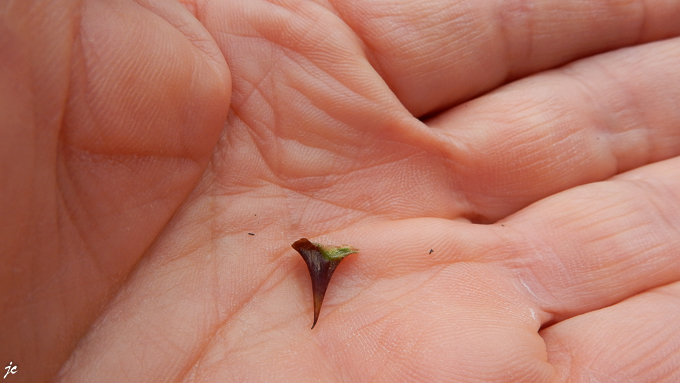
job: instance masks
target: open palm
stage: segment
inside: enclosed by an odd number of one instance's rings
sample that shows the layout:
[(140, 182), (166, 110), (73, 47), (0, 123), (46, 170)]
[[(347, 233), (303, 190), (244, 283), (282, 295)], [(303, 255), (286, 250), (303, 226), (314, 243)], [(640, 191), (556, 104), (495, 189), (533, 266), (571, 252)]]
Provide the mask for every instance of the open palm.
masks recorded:
[[(680, 157), (680, 39), (680, 1), (604, 2), (353, 1), (157, 1), (3, 2), (0, 68), (2, 190), (1, 363), (12, 361), (20, 368), (11, 380), (109, 381), (360, 382), (428, 381), (505, 382), (679, 381), (680, 369)], [(311, 284), (304, 261), (289, 245), (303, 236), (327, 244), (349, 244), (361, 250), (342, 261), (329, 287), (318, 324), (313, 330)]]

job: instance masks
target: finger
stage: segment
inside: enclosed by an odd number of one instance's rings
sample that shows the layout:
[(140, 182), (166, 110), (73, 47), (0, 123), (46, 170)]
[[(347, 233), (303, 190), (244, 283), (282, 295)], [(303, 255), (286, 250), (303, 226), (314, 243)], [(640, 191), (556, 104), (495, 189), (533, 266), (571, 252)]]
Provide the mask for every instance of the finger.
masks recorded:
[(502, 222), (504, 226), (495, 229), (504, 236), (505, 262), (515, 270), (530, 295), (534, 296), (542, 310), (553, 314), (553, 321), (606, 307), (645, 290), (680, 280), (680, 235), (680, 158), (675, 158), (625, 173), (608, 181), (582, 186), (539, 202)]
[(498, 1), (494, 2), (462, 1), (457, 2), (424, 0), (393, 0), (388, 2), (334, 1), (334, 8), (364, 42), (374, 65), (404, 105), (417, 117), (471, 98), (497, 86), (508, 80), (560, 65), (581, 57), (629, 45), (676, 36), (680, 33), (680, 3), (676, 1), (650, 0), (627, 2), (615, 2), (583, 1), (566, 3), (558, 0), (546, 1)]
[(474, 220), (484, 222), (494, 221), (542, 198), (577, 185), (606, 179), (617, 173), (680, 154), (680, 76), (676, 68), (680, 58), (680, 39), (671, 39), (593, 57), (563, 68), (520, 81), (458, 108), (432, 120), (429, 124), (443, 133), (442, 141), (447, 145), (451, 160), (449, 165), (460, 178), (454, 187), (468, 203), (468, 211), (462, 214)]
[(680, 282), (640, 294), (615, 305), (561, 322), (540, 332), (546, 343), (549, 360), (555, 367), (562, 380), (572, 382), (590, 382), (595, 381), (668, 383), (680, 381)]

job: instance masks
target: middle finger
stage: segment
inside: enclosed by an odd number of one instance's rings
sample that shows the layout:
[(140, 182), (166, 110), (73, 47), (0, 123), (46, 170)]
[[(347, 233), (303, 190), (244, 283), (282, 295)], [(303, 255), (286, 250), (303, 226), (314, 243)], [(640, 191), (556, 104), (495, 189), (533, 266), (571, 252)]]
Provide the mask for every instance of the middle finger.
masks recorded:
[(467, 210), (461, 214), (475, 222), (493, 222), (543, 198), (578, 185), (606, 179), (618, 173), (680, 154), (680, 132), (677, 125), (680, 120), (680, 72), (676, 70), (680, 57), (680, 39), (669, 40), (597, 56), (563, 68), (517, 82), (481, 98), (462, 105), (429, 121), (428, 125), (436, 130), (447, 149), (451, 167), (458, 178), (455, 187), (466, 201)]

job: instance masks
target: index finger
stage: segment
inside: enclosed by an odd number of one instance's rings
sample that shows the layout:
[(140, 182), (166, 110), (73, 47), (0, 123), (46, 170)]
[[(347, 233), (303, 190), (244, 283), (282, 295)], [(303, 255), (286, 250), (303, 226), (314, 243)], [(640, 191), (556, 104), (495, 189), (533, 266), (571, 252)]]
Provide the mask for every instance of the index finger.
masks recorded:
[(680, 32), (680, 1), (656, 0), (622, 1), (589, 1), (567, 2), (557, 0), (509, 1), (444, 1), (422, 0), (358, 1), (334, 1), (335, 9), (367, 46), (368, 55), (373, 65), (408, 110), (417, 117), (434, 112), (474, 97), (511, 80), (564, 64), (582, 57), (626, 46), (677, 36)]

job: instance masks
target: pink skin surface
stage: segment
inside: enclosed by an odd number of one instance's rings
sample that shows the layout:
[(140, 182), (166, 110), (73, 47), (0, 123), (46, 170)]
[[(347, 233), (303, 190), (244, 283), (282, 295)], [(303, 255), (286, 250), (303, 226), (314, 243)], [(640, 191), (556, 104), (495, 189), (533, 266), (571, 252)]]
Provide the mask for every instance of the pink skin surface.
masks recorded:
[[(680, 0), (619, 1), (325, 0), (2, 0), (0, 10), (0, 364), (17, 366), (10, 382), (474, 382), (679, 382), (680, 374), (680, 86)], [(290, 245), (302, 236), (319, 243), (351, 245), (361, 250), (337, 267), (316, 327), (311, 331), (311, 284), (305, 263)]]

